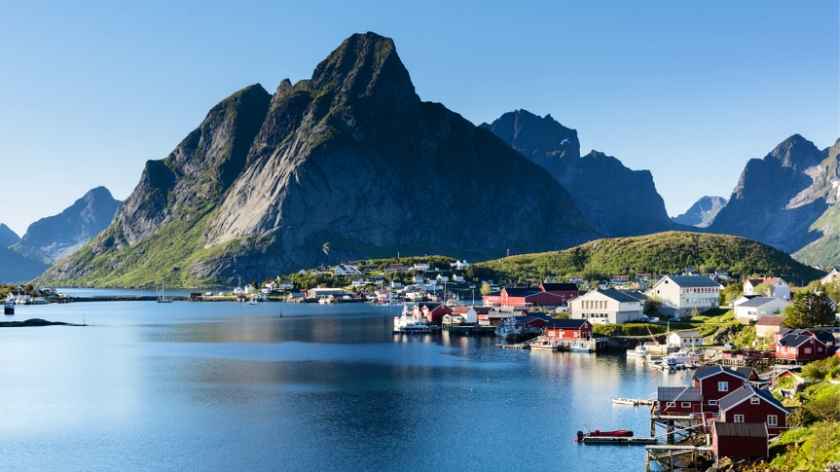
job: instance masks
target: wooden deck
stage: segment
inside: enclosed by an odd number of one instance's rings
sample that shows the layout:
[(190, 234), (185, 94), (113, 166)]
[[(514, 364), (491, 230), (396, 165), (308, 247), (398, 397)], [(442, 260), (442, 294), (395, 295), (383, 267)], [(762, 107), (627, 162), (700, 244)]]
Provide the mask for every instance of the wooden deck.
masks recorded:
[(582, 443), (585, 444), (603, 444), (626, 445), (649, 445), (657, 443), (657, 438), (653, 437), (637, 437), (639, 436), (627, 437), (601, 436), (584, 436)]

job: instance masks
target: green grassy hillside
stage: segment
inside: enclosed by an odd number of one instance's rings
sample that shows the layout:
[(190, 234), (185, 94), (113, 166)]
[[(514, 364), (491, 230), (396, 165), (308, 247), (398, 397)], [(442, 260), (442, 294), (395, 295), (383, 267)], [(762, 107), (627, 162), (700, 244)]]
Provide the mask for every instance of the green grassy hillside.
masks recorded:
[(480, 268), (501, 278), (512, 280), (539, 280), (546, 277), (585, 276), (595, 277), (623, 274), (652, 273), (656, 274), (680, 272), (687, 268), (707, 272), (718, 270), (740, 275), (767, 274), (777, 275), (799, 284), (804, 284), (821, 276), (822, 272), (793, 260), (789, 255), (761, 243), (734, 236), (686, 232), (665, 232), (644, 236), (602, 239), (593, 241), (563, 251), (517, 255), (478, 264)]

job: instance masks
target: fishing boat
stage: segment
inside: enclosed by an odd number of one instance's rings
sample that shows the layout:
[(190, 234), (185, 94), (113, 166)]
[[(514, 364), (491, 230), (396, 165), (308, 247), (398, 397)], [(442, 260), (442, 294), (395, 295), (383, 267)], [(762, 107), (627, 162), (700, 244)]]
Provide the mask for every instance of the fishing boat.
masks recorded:
[(15, 314), (15, 304), (14, 299), (10, 294), (9, 298), (6, 298), (4, 302), (4, 315), (9, 316), (11, 316)]

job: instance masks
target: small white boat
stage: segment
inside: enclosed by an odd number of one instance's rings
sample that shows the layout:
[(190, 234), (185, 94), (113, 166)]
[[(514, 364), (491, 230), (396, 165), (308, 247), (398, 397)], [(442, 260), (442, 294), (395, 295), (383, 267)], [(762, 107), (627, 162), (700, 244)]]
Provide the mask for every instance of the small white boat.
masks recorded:
[(644, 360), (648, 353), (648, 351), (644, 344), (639, 344), (633, 349), (625, 351), (628, 358), (632, 358)]

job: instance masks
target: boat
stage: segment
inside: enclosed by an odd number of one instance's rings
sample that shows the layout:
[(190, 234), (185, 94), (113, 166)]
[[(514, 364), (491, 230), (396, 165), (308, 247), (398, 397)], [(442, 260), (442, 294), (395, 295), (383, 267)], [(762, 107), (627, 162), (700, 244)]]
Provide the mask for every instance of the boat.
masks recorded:
[(615, 404), (625, 405), (636, 406), (640, 404), (637, 400), (628, 398), (617, 397), (612, 399), (612, 403)]
[(634, 349), (626, 351), (626, 357), (631, 358), (644, 360), (648, 354), (648, 350), (644, 344), (638, 344)]
[(400, 316), (394, 316), (393, 323), (393, 334), (423, 334), (432, 332), (432, 327), (423, 319), (414, 317), (414, 311), (404, 304), (402, 312)]
[(161, 286), (161, 289), (158, 296), (157, 303), (170, 303), (173, 301), (165, 296), (165, 282), (163, 282)]
[(4, 315), (9, 316), (13, 316), (15, 313), (15, 304), (13, 296), (9, 296), (4, 302)]

